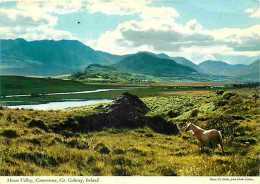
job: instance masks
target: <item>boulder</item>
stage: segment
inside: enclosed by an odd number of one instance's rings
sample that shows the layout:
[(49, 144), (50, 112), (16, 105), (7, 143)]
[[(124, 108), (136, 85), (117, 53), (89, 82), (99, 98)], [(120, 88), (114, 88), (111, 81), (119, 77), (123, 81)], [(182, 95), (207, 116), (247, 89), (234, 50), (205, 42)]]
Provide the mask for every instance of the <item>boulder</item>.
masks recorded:
[(123, 128), (134, 128), (143, 127), (147, 126), (151, 128), (155, 131), (160, 133), (173, 134), (177, 134), (179, 131), (176, 125), (158, 116), (154, 117), (148, 117), (144, 115), (151, 110), (136, 96), (126, 92), (122, 94), (122, 95), (112, 102), (112, 104), (101, 108), (99, 112), (94, 113), (87, 116), (81, 116), (74, 119), (69, 119), (63, 123), (58, 125), (52, 126), (54, 131), (58, 131), (66, 129), (69, 129), (75, 132), (82, 132), (101, 131), (104, 127)]

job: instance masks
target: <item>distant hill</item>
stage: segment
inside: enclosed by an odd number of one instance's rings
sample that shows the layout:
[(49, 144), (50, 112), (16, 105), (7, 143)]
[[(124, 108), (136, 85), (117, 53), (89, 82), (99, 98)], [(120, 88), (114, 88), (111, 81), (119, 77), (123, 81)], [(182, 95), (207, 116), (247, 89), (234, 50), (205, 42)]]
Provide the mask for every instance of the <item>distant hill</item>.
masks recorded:
[(166, 76), (190, 75), (196, 73), (197, 73), (197, 71), (187, 66), (181, 65), (170, 59), (163, 59), (152, 55), (147, 53), (141, 52), (124, 58), (123, 60), (116, 64), (110, 65), (113, 67), (122, 70), (148, 75), (159, 76), (161, 77)]
[(208, 60), (199, 64), (199, 66), (203, 71), (203, 72), (207, 74), (218, 75), (228, 76), (232, 76), (232, 72), (233, 73), (238, 70), (243, 68), (247, 66), (246, 65), (240, 64), (233, 65), (226, 63), (222, 61), (216, 61)]
[(260, 72), (259, 74), (260, 66), (260, 59), (257, 60), (251, 64), (233, 73), (234, 76), (237, 77), (243, 78), (250, 79), (258, 81), (260, 81)]
[(85, 71), (92, 69), (104, 69), (113, 70), (117, 70), (114, 68), (109, 66), (97, 64), (92, 64), (88, 66)]
[[(143, 53), (158, 57), (158, 58), (165, 59), (173, 59), (171, 57), (164, 53), (162, 53), (158, 54), (146, 51), (140, 51), (135, 54), (139, 54)], [(131, 55), (136, 55), (134, 54), (133, 54)]]
[(199, 72), (203, 72), (203, 71), (199, 66), (195, 64), (191, 61), (183, 57), (173, 57), (172, 59), (178, 63), (183, 65), (188, 66), (194, 69)]
[(111, 64), (120, 61), (123, 57), (118, 55), (114, 55), (104, 52), (95, 50), (89, 47), (78, 41), (74, 40), (62, 40), (58, 41), (50, 40), (30, 41), (30, 42), (23, 39), (17, 39), (13, 40), (0, 40), (1, 49), (0, 66), (0, 74), (17, 75), (31, 75), (40, 76), (57, 75), (61, 75), (70, 73), (81, 70), (84, 70), (87, 65), (95, 63), (100, 64)]

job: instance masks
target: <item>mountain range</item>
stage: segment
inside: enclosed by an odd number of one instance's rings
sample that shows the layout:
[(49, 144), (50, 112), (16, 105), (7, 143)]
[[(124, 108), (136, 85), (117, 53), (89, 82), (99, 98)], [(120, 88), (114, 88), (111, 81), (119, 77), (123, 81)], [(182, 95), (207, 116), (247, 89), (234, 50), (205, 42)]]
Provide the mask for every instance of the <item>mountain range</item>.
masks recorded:
[(234, 65), (229, 64), (222, 61), (205, 61), (197, 65), (184, 57), (171, 57), (163, 53), (159, 54), (143, 51), (135, 54), (121, 55), (116, 55), (92, 49), (92, 48), (76, 40), (62, 40), (58, 41), (50, 40), (28, 41), (21, 39), (16, 39), (14, 40), (0, 40), (0, 75), (50, 76), (68, 74), (78, 71), (83, 71), (87, 66), (92, 64), (107, 65), (118, 70), (124, 70), (128, 72), (133, 72), (146, 75), (163, 76), (176, 76), (185, 75), (187, 76), (202, 73), (210, 75), (215, 75), (237, 77), (246, 79), (259, 80), (259, 60), (247, 66), (242, 64)]
[(244, 68), (247, 65), (239, 64), (233, 65), (226, 63), (222, 61), (216, 61), (208, 60), (203, 62), (198, 65), (202, 70), (204, 73), (216, 75), (231, 76), (237, 70)]
[(59, 75), (71, 73), (80, 70), (84, 70), (87, 65), (95, 63), (102, 64), (110, 64), (116, 62), (120, 60), (122, 56), (112, 54), (100, 51), (96, 51), (93, 49), (76, 40), (63, 40), (57, 41), (51, 40), (31, 41), (29, 42), (23, 39), (17, 39), (13, 40), (0, 40), (1, 49), (0, 72), (1, 74), (24, 75), (49, 76), (47, 75)]
[(138, 53), (133, 55), (126, 57), (121, 61), (120, 62), (110, 66), (114, 67), (114, 68), (130, 72), (140, 73), (142, 74), (155, 76), (159, 77), (174, 76), (186, 75), (190, 75), (193, 73), (197, 73), (197, 71), (187, 66), (179, 64), (174, 61), (170, 59), (163, 59), (152, 55), (147, 53)]

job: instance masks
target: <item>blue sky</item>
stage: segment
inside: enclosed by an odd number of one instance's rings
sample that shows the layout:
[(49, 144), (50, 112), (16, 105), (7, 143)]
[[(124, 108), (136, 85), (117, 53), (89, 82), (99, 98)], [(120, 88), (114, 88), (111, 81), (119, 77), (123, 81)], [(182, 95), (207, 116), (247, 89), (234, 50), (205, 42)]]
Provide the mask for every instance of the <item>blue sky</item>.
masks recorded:
[(96, 49), (116, 54), (127, 54), (137, 52), (143, 50), (159, 53), (165, 53), (171, 56), (183, 56), (197, 63), (207, 60), (223, 60), (232, 64), (240, 63), (249, 64), (259, 58), (260, 52), (260, 19), (259, 0), (144, 0), (71, 0), (53, 1), (27, 1), (23, 2), (19, 1), (1, 1), (0, 6), (0, 38), (7, 39), (23, 38), (30, 41), (31, 40), (52, 39), (56, 40), (65, 39), (76, 39)]

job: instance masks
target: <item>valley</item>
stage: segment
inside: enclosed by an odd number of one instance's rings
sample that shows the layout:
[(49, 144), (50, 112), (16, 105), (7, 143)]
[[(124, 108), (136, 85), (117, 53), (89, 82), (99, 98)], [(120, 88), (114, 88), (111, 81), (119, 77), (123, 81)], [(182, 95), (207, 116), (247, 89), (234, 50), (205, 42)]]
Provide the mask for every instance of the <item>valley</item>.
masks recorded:
[[(258, 176), (259, 132), (259, 69), (259, 60), (247, 65), (233, 65), (219, 61), (206, 61), (198, 65), (183, 57), (171, 57), (165, 54), (158, 54), (147, 52), (141, 52), (120, 56), (94, 50), (79, 42), (70, 40), (53, 41), (47, 40), (30, 42), (22, 39), (1, 41), (3, 45), (3, 55), (0, 62), (0, 156), (0, 175), (16, 176), (25, 175), (38, 175), (79, 176), (84, 175), (101, 176)], [(205, 150), (200, 150), (198, 142), (190, 132), (184, 132), (188, 123), (193, 123), (205, 129), (216, 129), (222, 132), (225, 153), (217, 149), (213, 151), (207, 144)], [(31, 53), (34, 48), (40, 49)], [(51, 49), (57, 49), (54, 53)]]

